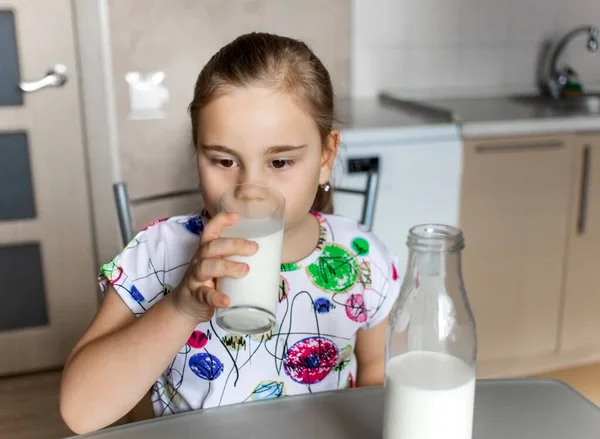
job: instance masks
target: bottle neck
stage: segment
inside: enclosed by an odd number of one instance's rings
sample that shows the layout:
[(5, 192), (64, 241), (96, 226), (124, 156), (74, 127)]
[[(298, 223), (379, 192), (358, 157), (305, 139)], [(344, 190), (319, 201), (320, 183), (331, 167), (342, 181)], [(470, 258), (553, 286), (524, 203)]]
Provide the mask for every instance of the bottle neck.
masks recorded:
[(452, 354), (462, 359), (469, 365), (474, 364), (476, 348), (474, 320), (464, 287), (461, 270), (461, 251), (464, 245), (461, 231), (448, 226), (428, 225), (411, 229), (408, 240), (409, 254), (407, 269), (400, 294), (398, 320), (393, 324), (395, 332), (404, 333), (404, 348), (396, 348), (400, 351), (427, 351)]
[(408, 269), (412, 271), (413, 275), (419, 278), (437, 278), (444, 279), (449, 276), (461, 278), (461, 251), (464, 246), (464, 241), (460, 230), (449, 226), (439, 225), (414, 226), (410, 231), (407, 244), (409, 249), (409, 258)]
[(456, 278), (461, 279), (461, 253), (458, 251), (453, 252), (433, 251), (418, 251), (411, 249), (409, 252), (409, 257), (408, 268), (412, 271), (414, 279), (430, 279), (437, 278), (443, 280), (447, 278)]

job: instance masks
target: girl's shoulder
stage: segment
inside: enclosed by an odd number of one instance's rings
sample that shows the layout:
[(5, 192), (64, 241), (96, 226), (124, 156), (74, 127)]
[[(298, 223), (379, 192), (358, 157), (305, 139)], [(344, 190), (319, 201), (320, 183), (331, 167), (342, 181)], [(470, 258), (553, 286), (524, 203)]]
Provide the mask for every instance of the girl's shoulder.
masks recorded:
[(354, 219), (337, 214), (314, 213), (319, 220), (322, 226), (322, 235), (322, 239), (337, 245), (348, 247), (358, 256), (370, 256), (384, 259), (389, 262), (393, 262), (394, 256), (380, 238), (367, 226)]
[(346, 293), (350, 294), (345, 307), (351, 320), (363, 322), (366, 329), (378, 324), (386, 318), (398, 294), (400, 282), (398, 259), (370, 229), (356, 220), (339, 215), (315, 213), (321, 224), (321, 236), (316, 258), (305, 270), (305, 275), (311, 277), (311, 283), (321, 289), (335, 293)]
[(131, 257), (138, 259), (157, 258), (161, 258), (166, 255), (170, 259), (177, 258), (178, 252), (187, 258), (188, 248), (196, 249), (201, 235), (204, 229), (204, 220), (201, 214), (189, 214), (159, 219), (151, 222), (142, 228), (126, 247), (115, 257), (114, 261), (122, 260)]
[(161, 297), (168, 293), (173, 286), (178, 284), (180, 279), (197, 249), (204, 226), (203, 217), (198, 214), (191, 214), (161, 219), (151, 222), (146, 226), (111, 260), (101, 266), (99, 276), (100, 289), (104, 290), (111, 284), (136, 315), (142, 314), (146, 310)]

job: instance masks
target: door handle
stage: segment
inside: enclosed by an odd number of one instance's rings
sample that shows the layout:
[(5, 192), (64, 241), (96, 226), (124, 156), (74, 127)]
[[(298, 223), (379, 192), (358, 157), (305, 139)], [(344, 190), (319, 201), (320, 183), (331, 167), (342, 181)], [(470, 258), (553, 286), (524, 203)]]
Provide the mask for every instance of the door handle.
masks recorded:
[(483, 145), (477, 145), (474, 150), (478, 153), (484, 154), (506, 152), (524, 152), (559, 149), (564, 148), (564, 143), (560, 141), (539, 141), (541, 142), (525, 143), (495, 144)]
[(346, 193), (364, 196), (364, 199), (361, 223), (371, 230), (373, 226), (375, 209), (375, 205), (379, 182), (379, 157), (372, 157), (368, 158), (352, 158), (348, 160), (348, 174), (359, 173), (367, 173), (367, 182), (365, 190), (359, 190), (340, 187), (333, 187), (336, 192)]
[(48, 87), (61, 87), (68, 81), (67, 67), (61, 64), (56, 64), (49, 70), (43, 78), (33, 81), (23, 81), (19, 83), (19, 88), (24, 92), (35, 92)]
[(590, 177), (590, 171), (591, 149), (589, 145), (586, 145), (583, 150), (582, 170), (582, 174), (580, 186), (580, 192), (579, 209), (577, 225), (577, 231), (579, 235), (583, 235), (586, 232), (589, 189)]

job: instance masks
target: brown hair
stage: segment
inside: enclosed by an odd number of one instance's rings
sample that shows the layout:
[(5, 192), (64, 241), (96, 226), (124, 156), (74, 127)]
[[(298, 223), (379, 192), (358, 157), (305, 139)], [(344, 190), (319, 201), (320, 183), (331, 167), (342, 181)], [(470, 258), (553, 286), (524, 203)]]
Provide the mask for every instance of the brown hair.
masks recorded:
[[(194, 96), (189, 108), (192, 125), (194, 146), (197, 144), (198, 116), (200, 109), (217, 97), (235, 88), (257, 85), (292, 93), (313, 117), (317, 125), (324, 146), (332, 130), (334, 118), (334, 96), (332, 84), (328, 71), (306, 44), (294, 39), (266, 33), (251, 33), (240, 36), (222, 48), (212, 57), (199, 74), (194, 89)], [(325, 191), (320, 185), (311, 209), (326, 213), (332, 213), (332, 190)]]

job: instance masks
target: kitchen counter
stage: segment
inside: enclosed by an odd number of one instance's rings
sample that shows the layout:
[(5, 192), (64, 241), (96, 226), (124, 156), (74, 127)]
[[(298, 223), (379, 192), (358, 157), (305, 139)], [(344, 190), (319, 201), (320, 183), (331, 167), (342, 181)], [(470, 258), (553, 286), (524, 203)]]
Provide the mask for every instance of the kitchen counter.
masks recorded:
[(419, 108), (401, 107), (392, 102), (386, 102), (376, 98), (354, 99), (336, 99), (337, 120), (336, 127), (341, 130), (343, 141), (350, 141), (354, 144), (364, 142), (371, 143), (402, 142), (403, 138), (408, 144), (416, 139), (454, 136), (458, 135), (458, 125), (450, 119), (445, 111), (438, 112), (432, 111), (419, 111)]
[[(374, 387), (317, 393), (310, 395), (286, 397), (280, 400), (245, 403), (219, 408), (196, 411), (108, 429), (80, 437), (92, 439), (109, 439), (218, 438), (223, 439), (244, 437), (249, 438), (326, 439), (380, 438), (382, 433), (384, 390), (380, 387)], [(600, 436), (600, 410), (568, 386), (556, 381), (537, 379), (478, 381), (476, 389), (473, 439), (504, 439), (508, 438), (529, 439), (563, 439), (567, 438), (596, 439)]]
[(448, 119), (453, 121), (460, 126), (461, 136), (465, 138), (495, 137), (509, 135), (548, 134), (581, 131), (600, 131), (600, 111), (595, 114), (576, 114), (567, 112), (558, 108), (531, 103), (526, 100), (508, 96), (452, 98), (432, 98), (416, 99), (411, 96), (406, 98), (401, 92), (391, 91), (385, 91), (382, 95), (383, 99), (395, 103), (398, 108), (407, 111), (415, 106), (420, 108), (422, 113), (426, 113), (429, 109), (438, 118), (440, 113), (445, 111)]

